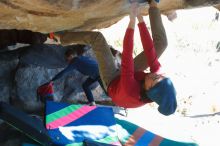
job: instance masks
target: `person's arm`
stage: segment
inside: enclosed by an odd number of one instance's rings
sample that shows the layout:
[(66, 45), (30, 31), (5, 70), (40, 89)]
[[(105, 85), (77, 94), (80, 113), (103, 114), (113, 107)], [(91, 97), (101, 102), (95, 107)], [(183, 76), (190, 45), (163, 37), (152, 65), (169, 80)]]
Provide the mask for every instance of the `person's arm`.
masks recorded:
[(133, 51), (133, 43), (134, 29), (128, 28), (127, 28), (124, 38), (123, 45), (123, 49), (121, 63), (121, 74), (124, 75), (126, 74), (127, 75), (133, 76), (134, 74), (134, 70), (133, 55), (132, 57)]
[(69, 64), (67, 67), (60, 72), (54, 77), (53, 77), (51, 81), (54, 81), (61, 78), (71, 71), (75, 69), (75, 64)]
[(121, 63), (121, 76), (122, 80), (124, 77), (125, 79), (134, 78), (134, 70), (133, 53), (133, 45), (134, 30), (136, 18), (137, 10), (137, 5), (136, 3), (132, 3), (131, 5), (131, 9), (130, 16), (129, 15), (130, 20), (124, 37), (123, 44), (122, 58)]
[(160, 64), (157, 57), (156, 50), (155, 50), (153, 42), (149, 32), (147, 28), (142, 15), (140, 14), (139, 13), (137, 17), (139, 22), (138, 25), (140, 33), (140, 35), (142, 43), (144, 50), (145, 55), (147, 59), (147, 63), (150, 68), (150, 70), (152, 73), (157, 72), (160, 68)]
[(132, 3), (131, 8), (130, 21), (124, 37), (123, 46), (122, 58), (121, 63), (121, 70), (120, 81), (121, 87), (123, 87), (124, 92), (126, 92), (131, 97), (136, 93), (132, 91), (137, 88), (139, 85), (139, 83), (135, 80), (134, 75), (134, 66), (133, 55), (133, 51), (134, 39), (133, 41), (134, 33), (135, 22), (137, 11), (137, 6), (139, 5)]

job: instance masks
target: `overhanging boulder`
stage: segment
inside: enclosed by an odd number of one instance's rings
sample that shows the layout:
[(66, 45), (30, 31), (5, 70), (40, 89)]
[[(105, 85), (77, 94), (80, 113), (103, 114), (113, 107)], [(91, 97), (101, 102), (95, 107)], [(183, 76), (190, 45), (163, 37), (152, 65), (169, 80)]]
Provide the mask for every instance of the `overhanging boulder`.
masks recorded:
[[(129, 13), (129, 4), (128, 0), (30, 0), (18, 0), (20, 1), (12, 0), (0, 0), (0, 29), (26, 29), (45, 33), (66, 30), (89, 30), (103, 28), (110, 26), (115, 23), (121, 19)], [(184, 9), (197, 7), (210, 6), (214, 6), (219, 9), (220, 0), (160, 0), (159, 7), (161, 11), (165, 13), (172, 10)], [(143, 13), (147, 14), (147, 6), (143, 6)]]

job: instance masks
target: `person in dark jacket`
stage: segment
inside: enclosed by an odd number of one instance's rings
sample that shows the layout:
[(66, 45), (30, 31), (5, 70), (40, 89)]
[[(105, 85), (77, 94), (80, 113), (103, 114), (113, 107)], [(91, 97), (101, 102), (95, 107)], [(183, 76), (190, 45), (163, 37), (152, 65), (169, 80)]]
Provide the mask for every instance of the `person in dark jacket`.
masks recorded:
[[(88, 77), (84, 83), (83, 82), (82, 87), (85, 93), (89, 103), (89, 105), (96, 105), (94, 99), (90, 86), (97, 81), (99, 82), (102, 87), (102, 82), (100, 77), (99, 72), (98, 64), (96, 60), (90, 57), (86, 56), (82, 56), (82, 54), (82, 52), (76, 51), (72, 49), (68, 49), (65, 54), (66, 61), (67, 61), (69, 65), (59, 73), (55, 76), (52, 78), (51, 82), (52, 82), (63, 77), (72, 71), (75, 70), (79, 71), (79, 72)], [(77, 54), (81, 54), (81, 55), (77, 56)], [(82, 50), (84, 49), (80, 49), (78, 50)], [(84, 46), (83, 44), (82, 46)]]

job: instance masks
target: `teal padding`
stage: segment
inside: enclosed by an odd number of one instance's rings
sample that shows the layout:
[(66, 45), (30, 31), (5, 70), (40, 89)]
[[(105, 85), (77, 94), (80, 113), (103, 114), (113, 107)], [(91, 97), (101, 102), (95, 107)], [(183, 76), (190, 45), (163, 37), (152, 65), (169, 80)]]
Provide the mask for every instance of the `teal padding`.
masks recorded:
[[(132, 123), (125, 120), (122, 120), (115, 118), (116, 119), (116, 123), (121, 126), (125, 131), (126, 129), (127, 134), (125, 135), (124, 136), (122, 132), (121, 134), (119, 128), (118, 131), (120, 132), (117, 134), (121, 136), (119, 138), (122, 143), (122, 144), (126, 143), (128, 139), (128, 138), (140, 127)], [(199, 146), (198, 144), (190, 142), (186, 142), (176, 141), (164, 138), (161, 142), (159, 146)], [(150, 143), (150, 140), (153, 140), (153, 136), (155, 136), (155, 134), (150, 132), (151, 131), (147, 131), (139, 140), (139, 141), (135, 144), (140, 145), (141, 141), (142, 143), (143, 141), (142, 137), (143, 138), (146, 140), (145, 143)]]
[(159, 146), (199, 146), (199, 145), (194, 143), (180, 142), (167, 139), (164, 139), (160, 144)]
[(116, 118), (114, 119), (116, 119), (116, 123), (123, 127), (123, 129), (126, 129), (129, 134), (132, 135), (136, 130), (139, 126), (138, 126), (134, 124), (124, 120), (120, 120)]

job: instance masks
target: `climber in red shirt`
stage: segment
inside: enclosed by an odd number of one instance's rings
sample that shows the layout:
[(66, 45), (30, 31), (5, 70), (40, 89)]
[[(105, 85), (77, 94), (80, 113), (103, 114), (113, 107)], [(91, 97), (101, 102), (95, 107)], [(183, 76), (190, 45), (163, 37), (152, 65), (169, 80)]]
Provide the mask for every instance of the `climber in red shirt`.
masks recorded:
[[(147, 0), (152, 2), (150, 2), (149, 14), (151, 26), (153, 41), (152, 40), (145, 23), (143, 18), (140, 13), (138, 9), (138, 3), (133, 0), (131, 4), (130, 21), (124, 37), (123, 45), (123, 49), (121, 61), (121, 68), (119, 69), (115, 66), (113, 58), (108, 45), (103, 35), (99, 32), (92, 31), (76, 32), (67, 32), (63, 34), (58, 34), (54, 35), (60, 40), (62, 44), (69, 44), (73, 43), (84, 44), (89, 44), (91, 45), (96, 56), (98, 62), (100, 75), (102, 79), (104, 86), (107, 90), (108, 94), (116, 105), (127, 108), (134, 108), (142, 106), (150, 102), (155, 102), (159, 105), (158, 110), (161, 114), (165, 115), (169, 115), (174, 113), (177, 106), (175, 89), (172, 82), (169, 78), (164, 76), (160, 71), (161, 66), (158, 60), (157, 56), (160, 56), (167, 46), (167, 40), (165, 31), (163, 26), (159, 9), (157, 7), (157, 2), (153, 0)], [(133, 59), (132, 55), (133, 53), (133, 44), (134, 30), (136, 18), (137, 18), (139, 22), (138, 25), (139, 29), (144, 52), (140, 53), (138, 56)], [(144, 70), (148, 67), (150, 68), (150, 72), (145, 74)]]
[[(159, 105), (158, 109), (161, 114), (168, 115), (174, 113), (177, 105), (176, 100), (176, 95), (174, 87), (170, 79), (164, 76), (160, 71), (161, 66), (158, 60), (155, 48), (154, 49), (154, 44), (149, 33), (143, 18), (138, 10), (138, 2), (132, 2), (131, 7), (130, 17), (130, 21), (124, 37), (121, 67), (121, 73), (119, 77), (111, 82), (108, 88), (108, 92), (110, 97), (112, 97), (113, 102), (119, 106), (129, 108), (133, 108), (138, 107), (150, 102), (154, 101)], [(136, 71), (135, 73), (134, 67), (134, 63), (132, 55), (133, 55), (133, 43), (134, 31), (136, 18), (137, 16), (141, 40), (146, 58), (147, 58), (147, 63), (150, 68), (150, 73), (145, 73), (142, 71)], [(153, 1), (150, 5), (150, 11), (156, 8), (157, 4)]]

